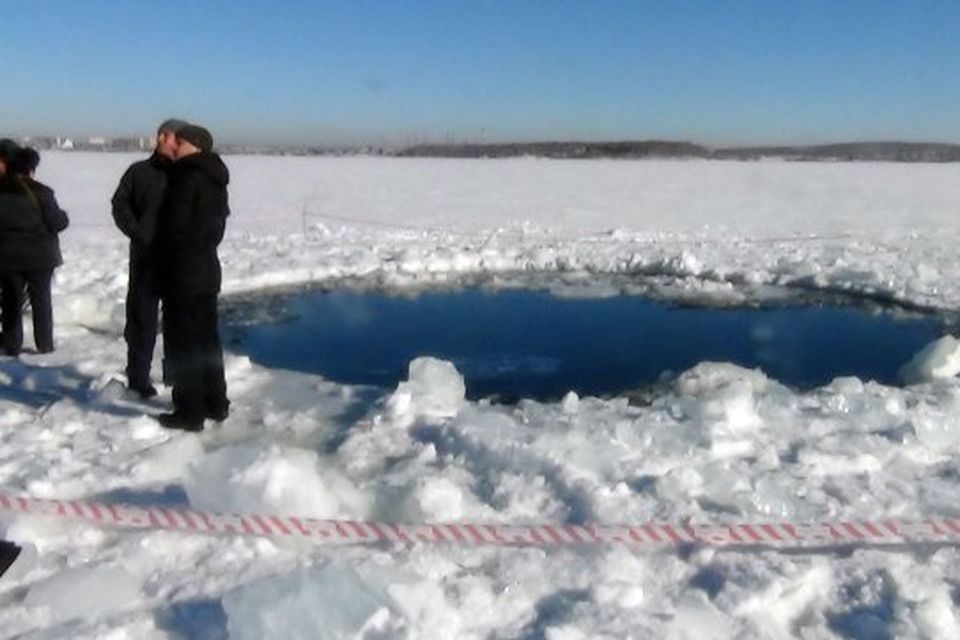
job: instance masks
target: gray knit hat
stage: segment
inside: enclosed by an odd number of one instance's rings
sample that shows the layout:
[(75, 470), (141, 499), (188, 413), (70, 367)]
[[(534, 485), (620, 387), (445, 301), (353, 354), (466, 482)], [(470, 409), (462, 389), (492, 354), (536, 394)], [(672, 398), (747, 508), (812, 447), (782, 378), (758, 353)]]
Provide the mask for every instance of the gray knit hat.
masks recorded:
[(207, 152), (212, 151), (213, 141), (212, 135), (206, 128), (196, 125), (189, 124), (181, 128), (177, 133), (177, 138), (189, 142), (202, 151)]
[(160, 124), (157, 130), (157, 133), (162, 133), (167, 132), (177, 134), (183, 127), (188, 126), (188, 122), (184, 120), (175, 118), (171, 118), (164, 121)]

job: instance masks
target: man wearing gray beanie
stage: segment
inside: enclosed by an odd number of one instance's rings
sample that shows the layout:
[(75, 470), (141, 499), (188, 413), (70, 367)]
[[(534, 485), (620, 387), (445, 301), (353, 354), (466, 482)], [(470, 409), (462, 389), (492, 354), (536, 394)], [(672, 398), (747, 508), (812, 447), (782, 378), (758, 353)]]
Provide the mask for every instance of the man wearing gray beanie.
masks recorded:
[(192, 431), (202, 431), (205, 418), (223, 422), (229, 412), (222, 351), (218, 330), (218, 297), (222, 277), (217, 248), (223, 236), (229, 211), (227, 191), (229, 172), (219, 156), (212, 151), (213, 137), (205, 128), (189, 124), (177, 132), (177, 159), (170, 168), (167, 192), (159, 219), (157, 239), (158, 278), (163, 306), (163, 333), (165, 349), (165, 370), (172, 385), (173, 412), (160, 415), (159, 420), (164, 427)]
[(175, 157), (177, 147), (176, 134), (188, 123), (179, 119), (168, 119), (158, 126), (155, 148), (150, 158), (132, 164), (123, 175), (112, 199), (112, 214), (116, 225), (130, 240), (128, 291), (126, 301), (126, 322), (124, 334), (127, 344), (127, 368), (128, 387), (143, 398), (153, 397), (157, 392), (151, 381), (150, 372), (158, 330), (159, 302), (156, 283), (156, 260), (154, 246), (158, 216), (167, 187), (167, 172)]

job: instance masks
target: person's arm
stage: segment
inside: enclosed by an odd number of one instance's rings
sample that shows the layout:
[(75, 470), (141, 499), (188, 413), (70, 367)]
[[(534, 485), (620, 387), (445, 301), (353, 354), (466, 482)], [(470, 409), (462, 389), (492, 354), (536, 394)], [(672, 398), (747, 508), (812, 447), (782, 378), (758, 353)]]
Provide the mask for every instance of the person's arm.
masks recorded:
[(199, 230), (200, 236), (200, 241), (203, 246), (218, 246), (224, 236), (226, 219), (229, 214), (228, 197), (226, 191), (220, 187), (214, 187), (211, 191), (208, 184), (208, 189), (205, 193), (209, 196), (208, 201), (203, 203), (202, 209), (204, 213)]
[(49, 189), (41, 189), (38, 195), (40, 202), (40, 207), (43, 218), (44, 226), (52, 233), (58, 233), (66, 229), (69, 224), (69, 219), (67, 213), (61, 209), (56, 199), (53, 191)]
[(138, 237), (139, 226), (137, 217), (134, 212), (132, 203), (133, 197), (133, 167), (130, 167), (124, 174), (111, 200), (112, 208), (112, 216), (118, 229), (131, 239)]

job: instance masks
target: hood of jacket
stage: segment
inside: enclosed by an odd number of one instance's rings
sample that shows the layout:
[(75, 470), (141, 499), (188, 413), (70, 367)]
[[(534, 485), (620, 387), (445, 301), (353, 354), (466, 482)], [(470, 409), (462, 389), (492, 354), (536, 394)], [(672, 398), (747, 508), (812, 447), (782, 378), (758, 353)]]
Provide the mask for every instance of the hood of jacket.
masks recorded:
[(215, 182), (225, 187), (229, 182), (229, 173), (228, 169), (221, 159), (220, 156), (212, 152), (200, 152), (181, 158), (174, 163), (174, 167), (178, 169), (193, 169), (201, 171), (207, 175)]

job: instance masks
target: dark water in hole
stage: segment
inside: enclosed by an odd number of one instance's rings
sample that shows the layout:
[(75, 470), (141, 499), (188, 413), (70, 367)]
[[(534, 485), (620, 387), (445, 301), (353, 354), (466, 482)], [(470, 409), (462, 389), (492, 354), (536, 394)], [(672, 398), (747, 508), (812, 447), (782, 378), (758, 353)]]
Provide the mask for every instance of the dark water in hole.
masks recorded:
[(226, 326), (224, 336), (227, 348), (244, 353), (265, 366), (318, 373), (337, 382), (392, 387), (405, 378), (409, 361), (424, 354), (452, 361), (466, 378), (468, 397), (553, 399), (573, 389), (582, 395), (613, 395), (651, 384), (667, 372), (679, 373), (702, 361), (724, 361), (762, 370), (769, 376), (791, 386), (810, 389), (844, 374), (895, 385), (897, 371), (910, 357), (943, 332), (938, 318), (913, 316), (907, 319), (850, 306), (815, 306), (754, 309), (683, 308), (638, 297), (558, 298), (543, 291), (464, 291), (423, 294), (413, 298), (366, 293), (311, 293), (289, 299), (286, 310), (292, 320), (251, 326)]

